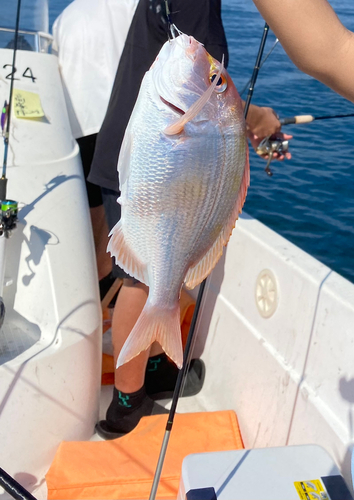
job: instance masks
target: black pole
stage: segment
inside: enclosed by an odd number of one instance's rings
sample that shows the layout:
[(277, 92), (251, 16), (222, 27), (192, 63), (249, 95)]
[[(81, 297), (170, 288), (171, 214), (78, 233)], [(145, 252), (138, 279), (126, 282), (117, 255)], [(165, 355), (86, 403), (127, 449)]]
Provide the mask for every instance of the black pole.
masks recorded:
[(246, 119), (248, 112), (249, 106), (251, 101), (255, 85), (258, 75), (265, 44), (269, 30), (269, 27), (267, 23), (265, 23), (263, 31), (263, 35), (261, 41), (257, 57), (250, 83), (249, 90), (246, 100), (244, 111), (244, 116)]
[[(275, 48), (278, 43), (279, 43), (279, 39), (277, 37), (272, 47), (261, 62), (259, 66), (259, 70), (260, 70), (271, 54)], [(241, 97), (242, 96), (249, 86), (251, 82), (251, 78), (250, 78), (247, 83), (239, 93)]]
[(14, 76), (16, 60), (16, 55), (18, 43), (18, 37), (20, 16), (21, 4), (21, 0), (18, 0), (17, 7), (15, 34), (13, 54), (12, 69), (9, 100), (7, 120), (5, 135), (4, 140), (4, 157), (3, 162), (2, 175), (0, 181), (0, 200), (6, 199), (6, 193), (7, 181), (6, 174), (8, 153), (9, 137), (11, 117), (12, 100), (13, 94)]
[(12, 497), (17, 500), (36, 500), (36, 498), (30, 493), (19, 483), (8, 474), (0, 467), (0, 486)]
[[(179, 372), (174, 391), (170, 410), (165, 430), (165, 433), (158, 460), (151, 490), (149, 500), (155, 500), (158, 486), (167, 449), (169, 439), (172, 428), (177, 405), (183, 383), (187, 373), (189, 357), (194, 338), (195, 328), (198, 318), (201, 304), (206, 284), (206, 278), (201, 284), (198, 294), (195, 308), (184, 351), (182, 368)], [(244, 109), (244, 116), (246, 119), (253, 92), (260, 67), (260, 63), (262, 56), (269, 28), (266, 22), (254, 69), (251, 79), (249, 91)]]

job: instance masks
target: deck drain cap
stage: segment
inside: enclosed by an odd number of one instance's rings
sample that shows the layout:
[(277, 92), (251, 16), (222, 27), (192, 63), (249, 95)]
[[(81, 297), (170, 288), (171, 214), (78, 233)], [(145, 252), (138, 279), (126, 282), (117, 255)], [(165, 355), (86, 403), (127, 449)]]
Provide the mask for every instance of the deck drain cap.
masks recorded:
[(261, 271), (257, 278), (256, 285), (256, 303), (258, 310), (260, 314), (263, 318), (268, 318), (272, 316), (277, 308), (278, 298), (276, 279), (272, 271), (265, 269)]

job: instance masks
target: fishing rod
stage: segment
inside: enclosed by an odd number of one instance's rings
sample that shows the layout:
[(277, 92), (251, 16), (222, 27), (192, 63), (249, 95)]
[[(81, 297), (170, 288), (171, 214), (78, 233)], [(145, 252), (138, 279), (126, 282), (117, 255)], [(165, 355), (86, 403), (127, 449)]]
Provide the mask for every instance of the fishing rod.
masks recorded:
[(269, 26), (266, 22), (263, 29), (263, 33), (260, 45), (252, 75), (244, 109), (244, 118), (246, 119), (248, 112), (254, 89), (255, 84), (259, 73), (261, 60), (269, 30)]
[(311, 123), (312, 121), (319, 120), (350, 117), (354, 117), (354, 113), (349, 113), (351, 114), (341, 114), (335, 115), (317, 116), (317, 117), (310, 115), (298, 115), (291, 117), (284, 118), (279, 120), (282, 126), (284, 125), (295, 124)]
[(4, 322), (6, 310), (3, 298), (3, 286), (5, 273), (6, 255), (6, 246), (7, 239), (11, 236), (12, 232), (16, 227), (18, 210), (18, 202), (6, 199), (6, 191), (7, 185), (6, 170), (8, 153), (11, 109), (15, 67), (16, 55), (16, 51), (18, 42), (19, 22), (20, 16), (21, 0), (18, 0), (17, 9), (13, 59), (13, 62), (10, 87), (9, 104), (5, 101), (1, 117), (1, 126), (4, 139), (4, 157), (2, 173), (0, 180), (0, 330)]
[[(17, 7), (15, 33), (13, 54), (12, 69), (10, 85), (9, 101), (8, 106), (5, 100), (3, 112), (4, 118), (4, 122), (6, 122), (6, 130), (4, 134), (4, 155), (2, 171), (2, 175), (0, 179), (0, 200), (6, 200), (6, 193), (7, 181), (6, 174), (8, 154), (9, 138), (11, 118), (11, 111), (13, 94), (14, 78), (16, 60), (16, 56), (18, 44), (19, 23), (20, 19), (21, 4), (21, 0), (18, 0)], [(3, 121), (3, 115), (2, 118)]]
[[(272, 176), (273, 174), (270, 168), (270, 164), (273, 158), (274, 153), (283, 154), (287, 152), (289, 145), (288, 141), (280, 139), (276, 137), (268, 136), (260, 142), (258, 146), (256, 151), (258, 155), (268, 157), (268, 161), (265, 168), (267, 175)], [(322, 120), (336, 118), (353, 117), (354, 113), (349, 114), (329, 115), (324, 116), (320, 116), (316, 117), (312, 115), (298, 115), (281, 119), (279, 119), (281, 125), (299, 124), (310, 123), (316, 120)]]
[[(274, 43), (271, 49), (270, 50), (266, 55), (262, 61), (259, 67), (260, 70), (264, 64), (271, 54), (275, 48), (278, 43), (279, 43), (279, 39), (277, 38)], [(244, 95), (243, 94), (247, 89), (248, 88), (251, 81), (251, 79), (249, 79), (245, 86), (243, 88), (240, 92), (240, 96)]]
[(14, 479), (5, 471), (0, 467), (0, 486), (12, 497), (17, 500), (36, 500), (36, 498), (29, 492), (19, 483)]
[[(184, 351), (182, 369), (179, 371), (172, 399), (171, 408), (169, 413), (164, 436), (157, 464), (150, 494), (149, 500), (155, 500), (158, 486), (160, 479), (171, 431), (173, 426), (174, 418), (178, 401), (187, 373), (189, 364), (189, 360), (194, 339), (195, 329), (198, 318), (207, 278), (203, 280), (200, 286), (192, 319)], [(265, 23), (263, 34), (250, 83), (249, 91), (244, 109), (244, 118), (246, 119), (254, 88), (258, 74), (266, 40), (269, 30), (269, 25)]]

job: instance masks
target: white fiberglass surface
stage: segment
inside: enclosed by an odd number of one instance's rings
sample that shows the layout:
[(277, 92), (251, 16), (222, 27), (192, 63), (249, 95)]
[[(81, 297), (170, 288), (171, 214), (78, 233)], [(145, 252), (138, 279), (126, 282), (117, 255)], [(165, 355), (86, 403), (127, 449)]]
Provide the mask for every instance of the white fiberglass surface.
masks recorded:
[(19, 314), (15, 312), (8, 317), (6, 317), (0, 332), (0, 365), (1, 365), (13, 359), (28, 349), (40, 339), (41, 333), (40, 328), (27, 320)]

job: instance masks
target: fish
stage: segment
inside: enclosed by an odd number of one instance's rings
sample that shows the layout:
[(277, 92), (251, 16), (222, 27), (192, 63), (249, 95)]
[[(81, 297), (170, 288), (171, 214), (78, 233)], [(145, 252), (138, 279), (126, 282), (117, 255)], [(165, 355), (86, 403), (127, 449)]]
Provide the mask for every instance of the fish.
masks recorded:
[(183, 284), (191, 290), (208, 276), (219, 260), (229, 239), (245, 200), (250, 180), (249, 157), (242, 101), (231, 78), (222, 63), (213, 58), (195, 38), (182, 33), (163, 45), (151, 68), (144, 75), (136, 102), (126, 129), (118, 161), (118, 171), (120, 190), (121, 218), (111, 231), (108, 250), (121, 268), (150, 288), (145, 306), (118, 356), (117, 367), (129, 361), (157, 340), (168, 357), (181, 369), (183, 362), (183, 351), (181, 339), (179, 299)]

